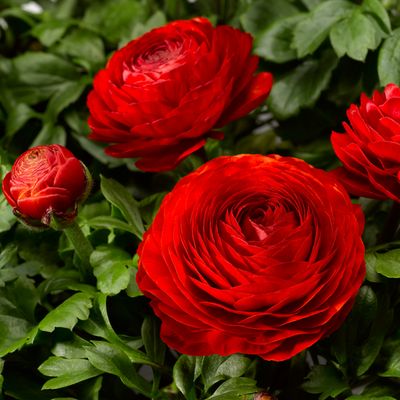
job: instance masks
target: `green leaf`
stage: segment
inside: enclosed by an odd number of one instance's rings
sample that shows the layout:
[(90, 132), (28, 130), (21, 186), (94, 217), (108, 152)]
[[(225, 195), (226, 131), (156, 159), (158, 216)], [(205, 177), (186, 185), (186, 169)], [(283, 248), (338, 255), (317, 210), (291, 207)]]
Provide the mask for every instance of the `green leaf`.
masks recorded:
[(110, 203), (119, 208), (122, 213), (127, 221), (132, 227), (134, 231), (136, 236), (140, 239), (142, 239), (144, 228), (142, 220), (139, 212), (137, 203), (130, 193), (119, 183), (115, 180), (106, 178), (103, 176), (101, 176), (101, 189), (104, 196)]
[(73, 58), (75, 62), (86, 68), (87, 70), (96, 71), (105, 63), (105, 51), (103, 42), (99, 36), (90, 31), (82, 29), (77, 29), (64, 38), (57, 48), (57, 52), (63, 54), (67, 55)]
[(377, 253), (373, 252), (368, 252), (365, 254), (366, 270), (366, 279), (371, 282), (381, 282), (382, 280), (381, 276), (376, 272), (377, 257)]
[(106, 303), (107, 298), (103, 293), (98, 293), (94, 306), (91, 311), (90, 318), (79, 323), (79, 327), (91, 335), (103, 338), (110, 342), (115, 346), (123, 351), (129, 358), (131, 362), (136, 363), (157, 366), (147, 355), (142, 352), (137, 350), (122, 340), (115, 332), (112, 327), (108, 317)]
[(133, 39), (138, 37), (151, 30), (152, 29), (165, 25), (167, 22), (165, 14), (158, 9), (145, 23), (137, 23), (134, 27), (133, 31), (126, 37), (121, 39), (119, 43), (119, 47), (126, 44)]
[(100, 400), (100, 396), (99, 398), (101, 387), (102, 389), (103, 377), (101, 376), (98, 377), (87, 381), (80, 385), (79, 398), (81, 400)]
[(17, 220), (16, 219), (15, 215), (13, 214), (11, 206), (8, 203), (3, 194), (0, 194), (0, 233), (5, 232), (11, 229), (11, 228)]
[(306, 6), (308, 10), (311, 10), (315, 8), (320, 4), (326, 0), (301, 0), (302, 3)]
[(397, 400), (393, 397), (389, 396), (378, 396), (360, 395), (356, 395), (348, 397), (347, 396), (346, 400)]
[(94, 30), (111, 42), (116, 43), (122, 38), (127, 36), (131, 33), (138, 22), (143, 22), (146, 18), (145, 8), (140, 1), (130, 0), (110, 0), (106, 1), (93, 3), (87, 8), (81, 24), (90, 30)]
[(300, 65), (281, 76), (277, 78), (273, 86), (269, 99), (269, 103), (270, 109), (274, 116), (280, 119), (285, 119), (295, 115), (303, 108), (312, 107), (319, 97), (322, 91), (328, 86), (332, 72), (335, 68), (338, 62), (337, 57), (330, 51), (326, 51), (320, 59), (314, 59), (306, 60)]
[(202, 362), (202, 368), (201, 373), (204, 385), (206, 391), (217, 382), (230, 378), (236, 378), (245, 374), (251, 364), (251, 360), (244, 356), (238, 354), (227, 357), (216, 355), (205, 357)]
[[(74, 81), (79, 79), (79, 73), (75, 66), (60, 57), (50, 53), (38, 52), (25, 52), (14, 59), (14, 65), (18, 74), (20, 81), (29, 85), (35, 86), (43, 89), (43, 86), (56, 85), (63, 83), (68, 80)], [(55, 87), (54, 91), (58, 89)]]
[(293, 31), (296, 25), (303, 19), (306, 14), (302, 13), (276, 21), (266, 30), (262, 32), (257, 36), (255, 44), (255, 53), (269, 61), (279, 63), (283, 63), (297, 58), (297, 51), (292, 47)]
[(335, 397), (347, 390), (350, 389), (347, 383), (344, 378), (336, 368), (331, 365), (319, 365), (314, 367), (307, 377), (307, 380), (302, 386), (305, 391), (309, 393), (317, 394), (321, 394), (320, 400), (324, 400), (330, 397)]
[(90, 343), (79, 336), (73, 334), (72, 340), (68, 341), (60, 341), (55, 344), (51, 351), (53, 355), (61, 358), (68, 359), (82, 359), (86, 357), (86, 353), (84, 347), (90, 345)]
[(400, 278), (400, 249), (395, 249), (389, 251), (385, 253), (375, 253), (376, 259), (375, 267), (377, 272), (382, 275), (388, 278)]
[(143, 342), (146, 352), (150, 359), (157, 363), (162, 364), (164, 361), (166, 348), (165, 344), (161, 341), (160, 336), (160, 325), (158, 321), (153, 317), (147, 316), (144, 320), (141, 329), (141, 334)]
[(308, 16), (295, 27), (294, 32), (294, 36), (293, 45), (297, 52), (299, 59), (314, 52), (323, 42), (328, 36), (331, 28), (334, 24), (347, 16), (354, 10), (356, 6), (350, 2), (345, 0), (329, 0), (322, 3), (310, 12)]
[(384, 339), (391, 325), (393, 318), (393, 310), (390, 306), (389, 299), (387, 295), (378, 297), (378, 308), (376, 313), (376, 317), (373, 322), (367, 339), (361, 348), (361, 351), (359, 355), (359, 362), (356, 370), (357, 376), (363, 375), (372, 366), (380, 351), (384, 341)]
[(181, 355), (175, 364), (173, 370), (173, 378), (176, 385), (180, 392), (184, 395), (187, 400), (197, 400), (194, 381), (195, 358), (185, 355)]
[(8, 115), (6, 124), (6, 128), (5, 137), (11, 137), (20, 129), (32, 118), (38, 117), (38, 114), (34, 111), (27, 105), (23, 103), (20, 103), (13, 107)]
[(55, 328), (66, 328), (72, 330), (78, 321), (78, 319), (85, 320), (89, 317), (89, 311), (92, 306), (92, 295), (87, 293), (76, 293), (66, 300), (56, 308), (48, 313), (39, 324), (39, 329), (48, 332), (53, 332)]
[(130, 280), (130, 274), (129, 267), (132, 267), (132, 257), (126, 252), (119, 248), (110, 246), (98, 246), (93, 252), (90, 257), (90, 262), (93, 268), (93, 272), (97, 280), (97, 288), (103, 293), (107, 295), (114, 295), (127, 288)]
[(389, 16), (386, 10), (381, 1), (377, 0), (363, 0), (362, 7), (363, 12), (371, 14), (377, 21), (385, 33), (389, 34), (391, 30), (391, 25)]
[(396, 348), (392, 353), (389, 358), (386, 364), (386, 368), (384, 372), (379, 374), (380, 376), (394, 378), (400, 378), (400, 349)]
[(46, 121), (52, 122), (56, 122), (59, 113), (71, 104), (75, 102), (81, 95), (86, 87), (86, 83), (82, 81), (71, 81), (59, 85), (59, 90), (51, 97), (49, 102), (47, 108), (45, 116)]
[(134, 229), (130, 225), (123, 221), (114, 217), (110, 216), (98, 216), (89, 219), (85, 221), (87, 225), (93, 228), (102, 229), (109, 229), (107, 230), (118, 229), (127, 232), (134, 233)]
[(18, 349), (27, 343), (32, 343), (36, 335), (37, 331), (34, 326), (34, 311), (38, 301), (38, 297), (32, 281), (28, 278), (20, 277), (17, 280), (9, 284), (4, 288), (0, 290), (0, 357), (12, 352)]
[(37, 38), (43, 45), (48, 47), (52, 45), (60, 39), (65, 33), (68, 28), (72, 23), (71, 21), (67, 20), (58, 20), (50, 19), (52, 20), (45, 21), (39, 24), (35, 25), (31, 32), (33, 36)]
[(297, 14), (299, 12), (298, 8), (293, 5), (291, 1), (287, 0), (271, 0), (267, 1), (263, 0), (256, 0), (251, 3), (245, 13), (241, 15), (240, 20), (245, 30), (246, 31), (251, 33), (257, 37), (257, 34), (264, 31), (270, 24), (281, 19)]
[(360, 61), (365, 61), (365, 59), (369, 50), (373, 50), (378, 46), (380, 42), (375, 40), (375, 29), (374, 25), (369, 18), (358, 10), (334, 25), (330, 32), (330, 41), (338, 57), (342, 57), (346, 54), (351, 58)]
[(94, 346), (86, 347), (87, 358), (94, 367), (109, 374), (115, 375), (120, 378), (125, 385), (151, 398), (151, 388), (149, 383), (137, 373), (127, 355), (121, 350), (114, 345), (106, 342), (93, 341)]
[(55, 357), (51, 356), (37, 368), (43, 375), (50, 376), (55, 378), (49, 380), (43, 385), (43, 389), (56, 389), (73, 385), (75, 384), (102, 374), (102, 371), (95, 368), (92, 365), (88, 360), (82, 359), (67, 359), (60, 357)]
[(256, 380), (249, 378), (240, 377), (238, 378), (233, 378), (229, 379), (221, 384), (217, 389), (212, 396), (209, 397), (205, 400), (232, 400), (236, 399), (241, 395), (251, 394), (256, 392), (259, 390), (256, 385)]
[(49, 123), (44, 124), (41, 130), (34, 140), (31, 144), (30, 147), (47, 144), (60, 144), (65, 146), (66, 142), (66, 131), (61, 125), (54, 126), (51, 122), (47, 122)]
[(394, 83), (400, 86), (400, 27), (392, 32), (391, 36), (388, 37), (384, 42), (379, 52), (378, 63), (378, 71), (379, 79), (381, 86), (385, 86), (389, 83)]

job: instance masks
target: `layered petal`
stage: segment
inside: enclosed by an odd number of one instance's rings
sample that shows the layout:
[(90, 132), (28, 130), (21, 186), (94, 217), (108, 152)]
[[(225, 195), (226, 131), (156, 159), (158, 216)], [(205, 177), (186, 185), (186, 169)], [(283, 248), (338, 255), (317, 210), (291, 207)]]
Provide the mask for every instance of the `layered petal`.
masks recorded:
[(181, 352), (192, 355), (231, 354), (238, 352), (258, 355), (269, 360), (281, 360), (288, 359), (338, 328), (348, 313), (365, 274), (364, 251), (362, 241), (363, 217), (359, 207), (354, 207), (345, 191), (336, 178), (299, 160), (275, 156), (241, 155), (214, 159), (181, 180), (170, 194), (166, 196), (154, 221), (146, 233), (138, 251), (140, 257), (137, 283), (145, 295), (149, 297), (155, 313), (162, 321), (161, 336), (167, 344)]
[(173, 168), (183, 159), (203, 145), (208, 137), (215, 135), (212, 130), (244, 116), (259, 106), (269, 94), (272, 84), (272, 76), (268, 73), (256, 73), (259, 59), (251, 54), (253, 40), (250, 35), (228, 26), (213, 27), (205, 17), (184, 21), (174, 21), (160, 28), (155, 29), (132, 41), (114, 53), (104, 70), (99, 71), (94, 80), (93, 89), (87, 99), (90, 116), (88, 122), (92, 131), (89, 137), (94, 140), (108, 143), (107, 153), (113, 156), (135, 158), (140, 169), (147, 171), (161, 171)]
[(391, 199), (395, 201), (400, 201), (400, 159), (398, 155), (400, 148), (400, 88), (394, 84), (388, 84), (382, 93), (375, 91), (371, 99), (364, 94), (361, 95), (360, 106), (352, 104), (347, 112), (350, 124), (344, 123), (345, 133), (333, 133), (331, 137), (332, 144), (336, 154), (344, 166), (334, 172), (351, 195), (362, 196), (378, 199)]

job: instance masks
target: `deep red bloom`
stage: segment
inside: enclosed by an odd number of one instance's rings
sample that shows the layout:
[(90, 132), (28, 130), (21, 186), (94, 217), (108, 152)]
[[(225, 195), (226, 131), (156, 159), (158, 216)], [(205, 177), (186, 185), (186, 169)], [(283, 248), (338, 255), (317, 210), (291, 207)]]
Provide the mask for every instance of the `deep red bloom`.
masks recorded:
[(87, 98), (90, 112), (89, 124), (92, 131), (90, 139), (111, 144), (105, 152), (114, 157), (138, 158), (137, 167), (146, 171), (159, 171), (172, 169), (183, 159), (204, 145), (208, 137), (222, 138), (222, 134), (213, 130), (245, 115), (260, 105), (269, 94), (272, 84), (272, 74), (264, 72), (257, 74), (258, 57), (251, 55), (253, 37), (229, 26), (213, 27), (205, 17), (189, 20), (175, 21), (135, 39), (113, 54), (106, 67), (97, 74), (94, 80), (94, 88)]
[(77, 204), (86, 196), (88, 189), (88, 178), (86, 170), (82, 163), (66, 148), (56, 144), (31, 148), (18, 157), (9, 173), (5, 175), (2, 184), (2, 190), (8, 202), (13, 208), (15, 214), (28, 224), (37, 226), (48, 225), (52, 214), (64, 220), (75, 218)]
[(347, 112), (350, 124), (344, 123), (345, 133), (339, 133), (333, 132), (331, 138), (332, 144), (336, 154), (344, 166), (334, 171), (350, 194), (378, 199), (392, 199), (400, 202), (400, 88), (394, 84), (390, 84), (385, 87), (383, 94), (375, 90), (371, 99), (364, 94), (361, 95), (361, 103), (359, 107), (354, 104), (351, 105)]
[(164, 200), (158, 213), (139, 248), (139, 268), (136, 281), (144, 294), (150, 298), (153, 310), (162, 321), (161, 338), (173, 348), (189, 355), (231, 354), (238, 353), (257, 354), (268, 360), (286, 360), (337, 329), (349, 312), (365, 274), (364, 247), (361, 238), (364, 220), (360, 207), (352, 204), (346, 192), (334, 177), (297, 159), (277, 156), (241, 155), (214, 159), (181, 180)]

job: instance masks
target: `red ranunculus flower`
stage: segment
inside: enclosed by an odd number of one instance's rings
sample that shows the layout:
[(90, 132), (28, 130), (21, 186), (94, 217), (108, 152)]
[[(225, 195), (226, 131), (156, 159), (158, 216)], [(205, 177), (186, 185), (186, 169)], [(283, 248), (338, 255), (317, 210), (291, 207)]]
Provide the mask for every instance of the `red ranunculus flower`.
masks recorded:
[(286, 360), (337, 329), (349, 312), (365, 274), (364, 247), (361, 238), (364, 219), (359, 206), (353, 205), (344, 189), (334, 177), (297, 159), (277, 156), (241, 155), (214, 159), (181, 180), (164, 200), (158, 213), (139, 248), (139, 268), (136, 281), (144, 294), (149, 297), (155, 313), (162, 321), (161, 336), (166, 343), (176, 350), (191, 355), (230, 354), (239, 352), (258, 355), (269, 360)]
[(333, 132), (331, 138), (332, 144), (336, 154), (344, 166), (334, 171), (350, 194), (378, 199), (392, 199), (400, 202), (400, 88), (393, 84), (388, 84), (383, 93), (375, 91), (371, 99), (364, 94), (361, 95), (361, 104), (358, 108), (355, 104), (351, 105), (347, 112), (350, 124), (344, 123), (345, 134)]
[(2, 190), (8, 202), (13, 208), (15, 214), (28, 224), (34, 226), (49, 225), (52, 214), (62, 220), (67, 221), (75, 217), (78, 203), (84, 200), (90, 188), (90, 178), (83, 164), (67, 149), (60, 145), (37, 146), (28, 150), (18, 157), (9, 173), (5, 175), (2, 184)]
[(113, 54), (105, 69), (100, 71), (94, 79), (94, 88), (87, 98), (90, 112), (89, 124), (92, 130), (91, 139), (112, 144), (106, 150), (107, 154), (116, 157), (138, 158), (136, 166), (145, 171), (159, 171), (172, 169), (183, 159), (204, 145), (208, 137), (222, 138), (221, 133), (212, 130), (246, 115), (265, 100), (272, 86), (272, 77), (270, 73), (255, 73), (258, 65), (258, 57), (251, 55), (252, 37), (248, 34), (228, 26), (213, 27), (205, 17), (189, 20), (175, 21), (135, 39)]

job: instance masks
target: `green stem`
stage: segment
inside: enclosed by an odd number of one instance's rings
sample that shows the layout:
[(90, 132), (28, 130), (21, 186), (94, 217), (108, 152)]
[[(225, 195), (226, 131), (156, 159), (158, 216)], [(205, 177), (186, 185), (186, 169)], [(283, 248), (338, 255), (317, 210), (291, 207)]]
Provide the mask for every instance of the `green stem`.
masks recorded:
[(90, 263), (90, 256), (93, 252), (93, 248), (91, 244), (82, 231), (79, 225), (76, 221), (74, 221), (64, 229), (65, 234), (72, 244), (77, 254), (81, 261), (81, 263), (78, 267), (82, 276), (86, 282), (88, 280), (92, 277), (92, 269)]

